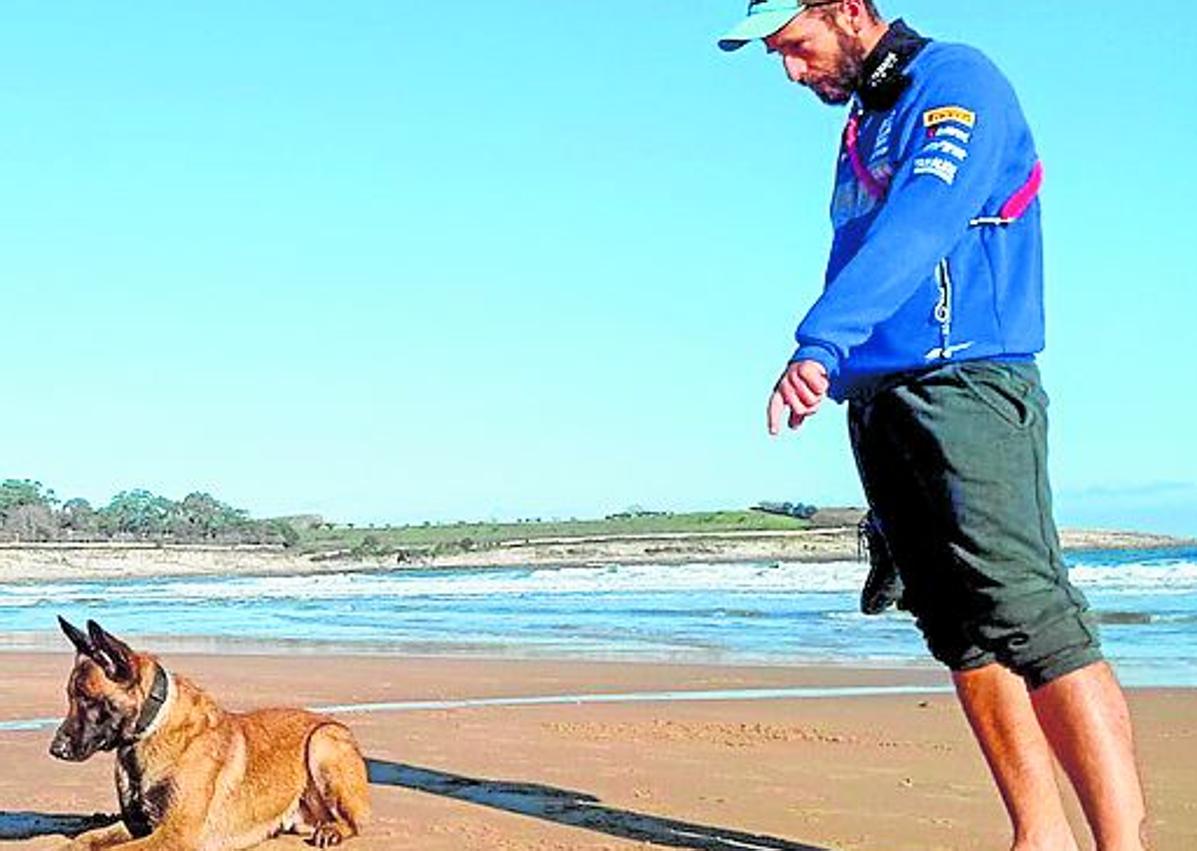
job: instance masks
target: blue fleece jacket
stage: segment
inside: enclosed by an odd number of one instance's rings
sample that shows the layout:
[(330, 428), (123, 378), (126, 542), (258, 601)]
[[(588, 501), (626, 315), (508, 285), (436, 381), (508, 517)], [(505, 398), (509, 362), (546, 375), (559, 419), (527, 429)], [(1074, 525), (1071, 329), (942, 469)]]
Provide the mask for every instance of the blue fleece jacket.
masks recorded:
[(1011, 86), (998, 69), (978, 51), (962, 45), (931, 42), (915, 55), (905, 70), (911, 81), (889, 111), (867, 111), (857, 102), (852, 109), (859, 127), (856, 168), (846, 142), (841, 149), (831, 213), (835, 232), (823, 293), (798, 326), (796, 360), (814, 359), (826, 368), (831, 379), (830, 395), (840, 401), (889, 375), (970, 359), (1030, 360), (1043, 347), (1042, 256), (1039, 204), (1036, 199), (1016, 221), (995, 223), (1004, 204), (1026, 184), (1038, 160), (1031, 134)]

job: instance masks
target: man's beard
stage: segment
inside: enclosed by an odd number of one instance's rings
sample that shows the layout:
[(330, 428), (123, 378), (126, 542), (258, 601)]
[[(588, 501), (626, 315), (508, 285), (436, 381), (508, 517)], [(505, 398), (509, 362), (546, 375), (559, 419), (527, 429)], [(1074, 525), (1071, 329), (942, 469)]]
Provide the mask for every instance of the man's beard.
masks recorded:
[(830, 105), (843, 105), (849, 101), (859, 85), (862, 76), (866, 53), (862, 45), (841, 31), (836, 31), (839, 52), (834, 69), (825, 77), (805, 82), (806, 86), (824, 103)]

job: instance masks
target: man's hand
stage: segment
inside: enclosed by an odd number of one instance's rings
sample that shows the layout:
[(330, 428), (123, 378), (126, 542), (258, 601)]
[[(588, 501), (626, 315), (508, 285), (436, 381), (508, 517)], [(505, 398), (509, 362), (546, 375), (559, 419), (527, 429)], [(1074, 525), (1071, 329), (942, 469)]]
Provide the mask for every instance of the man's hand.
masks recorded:
[(815, 413), (826, 394), (829, 384), (825, 368), (816, 361), (807, 360), (790, 363), (778, 381), (769, 400), (767, 412), (767, 423), (769, 434), (774, 435), (779, 434), (783, 409), (789, 408), (788, 424), (791, 429), (797, 429), (807, 417)]

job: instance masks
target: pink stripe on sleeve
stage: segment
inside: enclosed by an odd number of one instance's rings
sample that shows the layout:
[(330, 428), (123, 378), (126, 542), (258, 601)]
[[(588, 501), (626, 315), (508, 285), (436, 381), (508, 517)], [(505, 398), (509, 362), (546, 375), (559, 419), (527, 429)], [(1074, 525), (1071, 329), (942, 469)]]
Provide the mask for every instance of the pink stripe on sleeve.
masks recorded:
[(1024, 214), (1039, 192), (1042, 184), (1043, 176), (1042, 162), (1036, 161), (1029, 178), (1025, 184), (1020, 188), (1005, 202), (1000, 211), (1000, 217), (1004, 219), (1018, 219)]

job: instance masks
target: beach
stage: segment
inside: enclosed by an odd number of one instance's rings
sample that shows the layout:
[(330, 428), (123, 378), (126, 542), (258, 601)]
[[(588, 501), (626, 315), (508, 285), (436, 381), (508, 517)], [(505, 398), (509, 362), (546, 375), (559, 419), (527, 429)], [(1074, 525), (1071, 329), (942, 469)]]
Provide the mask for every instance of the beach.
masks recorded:
[[(674, 541), (685, 561), (391, 565), (360, 570), (332, 561), (284, 571), (285, 554), (243, 550), (150, 548), (5, 551), (10, 570), (0, 572), (0, 741), (6, 760), (0, 775), (0, 849), (54, 849), (97, 814), (115, 810), (110, 754), (79, 765), (55, 761), (46, 750), (66, 703), (62, 692), (72, 660), (55, 618), (93, 619), (206, 688), (231, 710), (291, 704), (325, 710), (352, 727), (368, 759), (376, 817), (363, 836), (346, 846), (364, 851), (677, 848), (794, 851), (818, 849), (1002, 849), (1008, 842), (1004, 811), (942, 670), (930, 662), (910, 615), (893, 610), (877, 618), (860, 615), (856, 599), (867, 566), (854, 559), (707, 560), (691, 541)], [(1100, 621), (1107, 652), (1130, 689), (1156, 849), (1197, 848), (1197, 628), (1197, 549), (1072, 550), (1069, 565)], [(301, 837), (281, 837), (265, 847), (304, 849)], [(1080, 832), (1084, 823), (1070, 795), (1067, 811)]]
[[(362, 837), (345, 846), (363, 851), (497, 849), (612, 849), (656, 847), (814, 849), (995, 849), (1007, 847), (1003, 810), (942, 673), (932, 668), (732, 666), (342, 655), (176, 655), (162, 659), (168, 667), (199, 682), (230, 708), (241, 710), (268, 705), (339, 706), (336, 716), (353, 728), (370, 763), (375, 818)], [(102, 754), (83, 764), (59, 763), (46, 752), (54, 728), (49, 720), (37, 729), (0, 729), (6, 768), (0, 774), (0, 843), (15, 850), (58, 848), (78, 817), (115, 810), (111, 756)], [(1197, 691), (1146, 689), (1130, 691), (1157, 850), (1192, 848), (1197, 841)], [(51, 719), (64, 711), (63, 687), (72, 656), (62, 653), (0, 653), (1, 721)], [(748, 699), (760, 689), (914, 687), (914, 692), (855, 696)], [(648, 695), (663, 692), (743, 693), (739, 699), (649, 701)], [(499, 699), (499, 705), (420, 707), (419, 703), (468, 699)], [(263, 847), (303, 849), (300, 837), (282, 837)], [(408, 706), (352, 712), (352, 705), (398, 702)], [(505, 701), (554, 696), (564, 701), (541, 705)], [(1079, 810), (1070, 798), (1069, 815), (1079, 828)], [(584, 702), (595, 695), (609, 695), (611, 702)]]
[[(446, 568), (532, 566), (575, 566), (599, 564), (679, 564), (683, 563), (852, 560), (860, 558), (855, 526), (787, 531), (660, 534), (514, 539), (470, 550), (398, 561), (394, 558), (353, 557), (349, 552), (303, 553), (277, 546), (237, 546), (147, 543), (0, 543), (0, 583), (34, 580), (59, 580), (240, 575), (289, 576), (411, 568)], [(1135, 550), (1180, 546), (1189, 542), (1165, 535), (1111, 530), (1063, 529), (1060, 534), (1064, 550)]]

